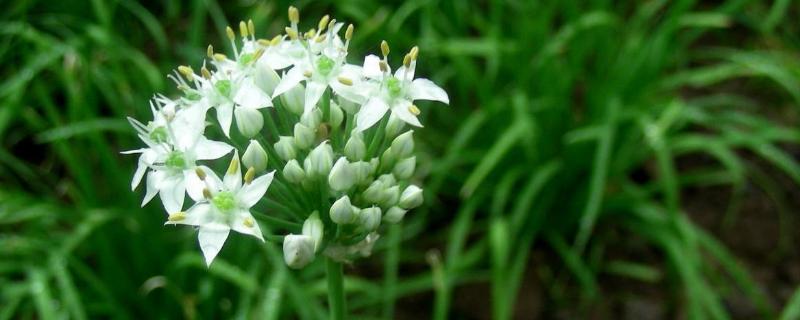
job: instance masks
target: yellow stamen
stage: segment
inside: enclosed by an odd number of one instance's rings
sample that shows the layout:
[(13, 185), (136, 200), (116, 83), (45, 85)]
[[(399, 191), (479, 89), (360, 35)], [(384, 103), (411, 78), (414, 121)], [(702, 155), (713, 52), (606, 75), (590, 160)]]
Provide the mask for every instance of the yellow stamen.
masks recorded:
[(276, 46), (281, 43), (282, 37), (283, 36), (277, 35), (271, 39), (270, 44), (272, 46)]
[(224, 54), (218, 53), (217, 53), (213, 55), (214, 60), (221, 62), (222, 61), (228, 60), (227, 59), (227, 58)]
[(410, 54), (406, 54), (404, 57), (403, 62), (403, 64), (407, 69), (410, 65), (411, 60), (411, 56)]
[(257, 42), (259, 45), (264, 46), (270, 46), (270, 41), (265, 39), (258, 39)]
[(319, 43), (320, 43), (326, 40), (326, 36), (328, 35), (324, 34), (316, 38), (316, 42)]
[(382, 54), (384, 57), (388, 56), (390, 52), (390, 49), (388, 43), (384, 40), (383, 39), (380, 46)]
[(310, 78), (312, 76), (312, 72), (308, 70), (307, 70), (303, 72), (303, 75), (308, 78)]
[(243, 224), (247, 227), (250, 228), (254, 227), (255, 224), (252, 218), (248, 217), (243, 220)]
[(192, 80), (194, 73), (191, 67), (185, 66), (184, 67), (183, 65), (178, 67), (178, 71), (185, 77), (188, 79), (186, 80)]
[(248, 36), (248, 32), (247, 25), (244, 21), (240, 21), (239, 27), (240, 35), (244, 38)]
[(253, 19), (249, 19), (247, 25), (248, 25), (248, 29), (249, 33), (251, 36), (255, 36), (255, 29), (254, 24), (252, 20)]
[(249, 184), (253, 181), (255, 174), (255, 169), (252, 167), (250, 167), (247, 171), (244, 176), (244, 180), (245, 184)]
[(354, 30), (354, 26), (353, 24), (349, 24), (346, 30), (345, 35), (345, 39), (347, 40), (351, 40)]
[(207, 48), (207, 56), (208, 58), (212, 58), (214, 54), (213, 47), (210, 43)]
[(213, 198), (213, 196), (209, 190), (210, 189), (204, 188), (202, 192), (204, 198), (209, 199)]
[(326, 15), (322, 17), (318, 24), (318, 28), (320, 33), (324, 32), (324, 31), (328, 24), (329, 20), (329, 15)]
[(298, 38), (298, 34), (297, 33), (294, 29), (287, 27), (285, 29), (286, 34), (293, 40), (295, 40)]
[(233, 30), (229, 25), (227, 28), (226, 26), (226, 33), (229, 40), (233, 41), (235, 38), (235, 34)]
[(410, 53), (412, 61), (416, 61), (418, 57), (419, 51), (419, 50), (418, 46), (414, 46), (411, 50)]
[(195, 170), (196, 175), (201, 179), (199, 180), (204, 181), (206, 178), (206, 173), (199, 167), (195, 169)]
[(288, 17), (290, 21), (291, 22), (297, 24), (295, 23), (299, 23), (300, 16), (299, 15), (299, 11), (296, 7), (292, 6), (291, 5), (288, 9)]
[(388, 72), (388, 66), (385, 61), (381, 61), (380, 60), (379, 65), (381, 72)]
[(211, 74), (209, 70), (204, 66), (201, 69), (201, 73), (204, 78), (206, 79), (210, 79), (212, 75)]
[(177, 213), (170, 214), (168, 217), (168, 221), (173, 222), (181, 221), (185, 219), (186, 217), (186, 213), (184, 212), (175, 212)]
[(236, 173), (239, 168), (239, 161), (238, 159), (234, 157), (231, 161), (231, 162), (227, 171), (227, 174), (231, 175)]
[(410, 112), (415, 116), (420, 114), (420, 109), (415, 105), (413, 104), (408, 107), (409, 112)]
[(338, 76), (338, 81), (343, 84), (349, 86), (353, 85), (353, 81), (350, 79), (346, 77), (340, 76), (339, 78)]

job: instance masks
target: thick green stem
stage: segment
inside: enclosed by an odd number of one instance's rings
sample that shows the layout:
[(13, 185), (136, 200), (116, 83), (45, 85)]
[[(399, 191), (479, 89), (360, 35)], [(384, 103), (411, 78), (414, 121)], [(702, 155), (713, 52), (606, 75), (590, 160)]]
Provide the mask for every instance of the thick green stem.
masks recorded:
[(330, 313), (329, 319), (340, 320), (345, 319), (346, 310), (346, 306), (344, 294), (343, 279), (343, 271), (342, 264), (326, 257), (326, 264), (328, 287), (328, 293)]

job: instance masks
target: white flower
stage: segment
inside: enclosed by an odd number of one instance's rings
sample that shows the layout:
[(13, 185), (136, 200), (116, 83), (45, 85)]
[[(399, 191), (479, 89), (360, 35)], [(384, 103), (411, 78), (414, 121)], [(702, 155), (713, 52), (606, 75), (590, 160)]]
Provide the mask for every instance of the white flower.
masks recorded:
[(381, 59), (374, 55), (370, 55), (365, 58), (363, 69), (364, 76), (379, 82), (380, 84), (376, 91), (362, 107), (357, 116), (357, 130), (362, 131), (368, 129), (380, 120), (389, 110), (400, 119), (407, 123), (418, 127), (422, 126), (417, 117), (419, 110), (412, 102), (416, 100), (429, 100), (438, 101), (449, 104), (449, 97), (445, 91), (428, 79), (422, 78), (414, 79), (416, 61), (410, 61), (409, 66), (400, 67), (392, 76), (390, 69), (382, 73), (380, 67)]
[[(137, 170), (132, 181), (132, 189), (138, 185), (147, 169), (147, 190), (142, 205), (146, 204), (158, 193), (167, 212), (172, 213), (182, 210), (186, 186), (187, 176), (192, 175), (197, 160), (211, 160), (219, 158), (230, 152), (234, 148), (226, 143), (206, 139), (202, 134), (205, 112), (202, 108), (189, 107), (179, 110), (169, 119), (159, 120), (159, 116), (155, 117), (156, 121), (150, 123), (146, 126), (133, 119), (129, 119), (143, 141), (149, 147), (140, 149), (122, 152), (126, 154), (141, 154)], [(154, 113), (164, 113), (154, 108)]]
[(185, 212), (179, 212), (171, 215), (165, 224), (179, 224), (199, 226), (198, 240), (207, 264), (210, 265), (221, 249), (229, 234), (231, 229), (240, 233), (250, 235), (264, 241), (260, 228), (250, 213), (250, 208), (256, 204), (264, 195), (273, 179), (274, 171), (249, 181), (242, 182), (242, 176), (237, 152), (222, 180), (210, 168), (203, 166), (197, 167), (197, 171), (193, 172), (187, 187), (188, 194), (197, 202)]
[(255, 110), (273, 106), (271, 97), (260, 88), (256, 83), (253, 76), (243, 71), (238, 74), (222, 75), (218, 72), (214, 76), (204, 87), (204, 91), (210, 102), (210, 106), (216, 108), (218, 121), (225, 135), (230, 138), (230, 128), (233, 120), (233, 116), (235, 108), (246, 108), (251, 110)]

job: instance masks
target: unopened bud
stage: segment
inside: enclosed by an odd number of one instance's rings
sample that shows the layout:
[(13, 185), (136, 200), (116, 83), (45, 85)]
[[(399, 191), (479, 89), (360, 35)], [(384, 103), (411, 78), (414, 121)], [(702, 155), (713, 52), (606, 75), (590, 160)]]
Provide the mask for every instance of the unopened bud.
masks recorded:
[(354, 170), (355, 180), (357, 184), (362, 185), (366, 184), (370, 182), (371, 168), (370, 163), (363, 161), (359, 161), (351, 164)]
[(320, 144), (311, 151), (304, 162), (305, 170), (308, 176), (319, 176), (326, 177), (330, 172), (333, 162), (333, 152), (331, 147), (326, 140)]
[(333, 100), (331, 100), (330, 103), (329, 107), (330, 111), (329, 118), (330, 116), (329, 122), (330, 126), (335, 128), (340, 126), (344, 119), (344, 115), (342, 110), (337, 103)]
[(407, 212), (407, 210), (401, 208), (396, 206), (392, 206), (394, 207), (389, 208), (383, 217), (383, 221), (385, 221), (389, 223), (397, 223), (401, 221)]
[(391, 187), (384, 190), (383, 198), (380, 204), (383, 207), (389, 207), (397, 205), (400, 195), (400, 187), (396, 185)]
[(396, 137), (405, 126), (405, 121), (404, 121), (398, 117), (393, 113), (391, 113), (385, 129), (386, 137), (389, 139)]
[(305, 179), (305, 173), (299, 163), (296, 159), (292, 159), (284, 166), (283, 171), (283, 175), (286, 180), (292, 183), (297, 184), (301, 182)]
[(391, 143), (391, 147), (395, 156), (399, 158), (405, 158), (411, 156), (413, 152), (414, 148), (413, 134), (413, 130), (409, 130), (395, 138)]
[(310, 147), (314, 144), (315, 137), (315, 133), (313, 129), (301, 123), (297, 123), (294, 127), (294, 137), (295, 145), (302, 150), (306, 149)]
[(379, 176), (377, 180), (381, 181), (384, 185), (386, 187), (392, 186), (396, 184), (397, 182), (395, 178), (392, 174), (382, 174), (384, 175)]
[(321, 124), (323, 116), (322, 109), (316, 108), (310, 112), (304, 113), (300, 118), (300, 123), (310, 128), (317, 128)]
[(234, 109), (234, 115), (236, 119), (237, 128), (242, 135), (248, 138), (251, 138), (257, 135), (263, 127), (264, 121), (263, 116), (259, 110), (245, 107), (239, 107)]
[(289, 268), (298, 269), (302, 268), (314, 260), (315, 256), (315, 241), (311, 236), (290, 234), (285, 236), (283, 242), (283, 247), (284, 259)]
[(305, 93), (305, 89), (303, 85), (299, 84), (281, 95), (283, 103), (289, 111), (297, 115), (301, 115), (304, 113)]
[(355, 213), (349, 197), (346, 195), (337, 200), (333, 203), (330, 209), (330, 217), (333, 222), (337, 224), (348, 224), (354, 222)]
[(395, 166), (392, 171), (395, 176), (399, 179), (409, 179), (413, 174), (415, 170), (416, 161), (416, 157), (410, 157), (399, 161)]
[(319, 217), (319, 213), (315, 211), (305, 220), (302, 229), (302, 234), (311, 237), (314, 241), (314, 248), (315, 252), (318, 250), (322, 242), (323, 237), (324, 233), (324, 228), (323, 223)]
[(422, 189), (414, 185), (410, 185), (403, 191), (400, 197), (399, 202), (399, 207), (406, 209), (412, 209), (417, 207), (421, 205), (423, 201)]
[(294, 138), (290, 136), (280, 136), (279, 141), (274, 144), (274, 147), (276, 152), (280, 158), (286, 161), (296, 158), (296, 152), (294, 144)]
[(353, 161), (358, 161), (362, 160), (365, 156), (366, 152), (366, 146), (364, 142), (360, 133), (353, 132), (350, 137), (347, 141), (344, 148), (344, 153), (348, 160)]
[(271, 96), (279, 83), (281, 79), (277, 72), (268, 66), (264, 64), (259, 64), (255, 71), (254, 77), (254, 81), (256, 85), (266, 93)]
[(328, 183), (331, 189), (338, 191), (344, 191), (352, 187), (355, 183), (355, 176), (353, 168), (348, 162), (345, 157), (340, 157), (333, 166), (328, 177)]
[(361, 228), (366, 231), (372, 231), (376, 230), (380, 226), (381, 218), (381, 209), (377, 207), (370, 207), (361, 210), (358, 216), (358, 221)]
[(267, 169), (268, 159), (268, 155), (258, 141), (254, 140), (250, 140), (250, 142), (244, 153), (242, 157), (242, 162), (245, 166), (250, 168), (254, 168), (255, 172), (262, 172)]
[(364, 200), (371, 204), (377, 204), (382, 202), (385, 188), (383, 183), (378, 180), (374, 180), (363, 192), (363, 196)]

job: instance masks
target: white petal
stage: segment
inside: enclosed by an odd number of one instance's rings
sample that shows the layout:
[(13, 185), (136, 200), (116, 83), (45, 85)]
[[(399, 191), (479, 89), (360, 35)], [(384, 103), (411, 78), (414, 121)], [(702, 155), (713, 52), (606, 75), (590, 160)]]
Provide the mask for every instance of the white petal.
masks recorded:
[(234, 107), (232, 103), (227, 102), (221, 104), (216, 107), (217, 111), (217, 117), (220, 125), (226, 137), (230, 137), (229, 133), (232, 122), (233, 112)]
[(241, 167), (242, 165), (238, 153), (238, 149), (234, 153), (234, 158), (231, 160), (237, 162), (234, 172), (230, 172), (226, 171), (225, 175), (223, 178), (223, 183), (226, 189), (233, 191), (238, 190), (241, 186), (242, 182)]
[(406, 100), (400, 100), (399, 102), (392, 106), (392, 114), (396, 116), (400, 119), (407, 123), (418, 127), (422, 127), (422, 125), (417, 118), (417, 116), (412, 113), (408, 108), (412, 105), (410, 101)]
[(229, 153), (233, 148), (233, 147), (223, 142), (209, 140), (202, 135), (197, 141), (194, 151), (195, 151), (196, 160), (211, 160), (220, 158)]
[(416, 69), (412, 66), (409, 70), (404, 66), (402, 66), (396, 70), (394, 74), (395, 78), (399, 79), (400, 80), (409, 80), (409, 81), (414, 78), (414, 69)]
[(383, 74), (380, 69), (379, 65), (381, 60), (378, 56), (374, 55), (369, 55), (365, 57), (363, 68), (363, 76), (373, 79), (383, 79)]
[(307, 81), (307, 85), (305, 95), (304, 114), (311, 112), (319, 101), (328, 85), (313, 81)]
[(276, 88), (273, 94), (274, 97), (278, 96), (290, 90), (298, 85), (304, 78), (300, 66), (296, 66), (285, 73), (280, 82)]
[(356, 122), (357, 120), (357, 131), (363, 131), (371, 127), (381, 119), (385, 114), (388, 111), (389, 107), (383, 99), (375, 97), (368, 100), (367, 102), (361, 109), (357, 115)]
[(271, 98), (262, 90), (249, 79), (245, 79), (238, 89), (234, 97), (234, 102), (243, 107), (254, 109), (257, 109), (265, 107), (272, 106)]
[(198, 236), (198, 240), (206, 262), (209, 267), (210, 265), (221, 249), (225, 242), (229, 234), (230, 230), (226, 225), (216, 224), (201, 225)]
[(183, 206), (185, 191), (185, 183), (183, 174), (171, 175), (166, 177), (159, 186), (159, 195), (166, 210), (169, 214), (181, 211)]
[(235, 217), (232, 223), (231, 228), (236, 231), (240, 233), (250, 235), (264, 241), (259, 225), (252, 216), (249, 211), (245, 210), (240, 211), (235, 213)]
[(240, 205), (245, 208), (249, 208), (256, 204), (264, 195), (266, 192), (273, 179), (274, 171), (261, 176), (255, 179), (250, 183), (243, 186), (238, 194), (238, 200), (240, 201)]
[(161, 183), (164, 178), (164, 172), (158, 171), (151, 171), (147, 174), (146, 189), (146, 193), (141, 204), (142, 207), (152, 200), (159, 191), (158, 187)]
[[(193, 170), (185, 170), (184, 175), (187, 194), (196, 202), (204, 199), (203, 190), (207, 188), (213, 192), (218, 192), (221, 185), (218, 178), (216, 175), (211, 169), (205, 166), (198, 166)], [(205, 181), (200, 179), (196, 172), (198, 170), (202, 170), (206, 176)]]
[(212, 214), (212, 208), (211, 204), (207, 203), (199, 203), (189, 208), (185, 213), (185, 217), (181, 220), (169, 220), (164, 224), (169, 225), (175, 225), (179, 224), (184, 225), (199, 226), (207, 223), (213, 219), (209, 216)]
[(444, 90), (434, 83), (427, 79), (421, 78), (419, 79), (415, 79), (411, 84), (410, 91), (410, 95), (412, 100), (428, 100), (439, 101), (449, 105), (449, 98), (447, 94)]

